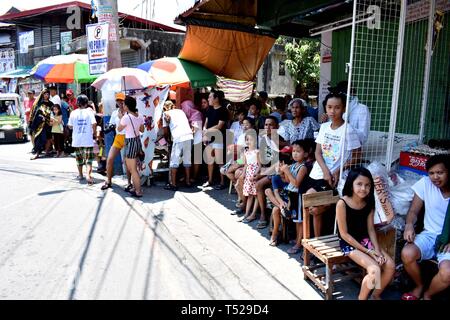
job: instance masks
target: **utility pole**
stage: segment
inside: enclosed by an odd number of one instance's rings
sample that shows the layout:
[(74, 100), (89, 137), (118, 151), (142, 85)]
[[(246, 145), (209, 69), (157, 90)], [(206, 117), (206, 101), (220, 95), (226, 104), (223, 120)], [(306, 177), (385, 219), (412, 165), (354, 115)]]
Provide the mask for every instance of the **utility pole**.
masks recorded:
[(109, 4), (112, 8), (112, 20), (109, 24), (110, 31), (110, 35), (108, 49), (108, 65), (107, 69), (110, 70), (114, 68), (118, 68), (122, 67), (121, 58), (119, 38), (119, 29), (118, 8), (118, 4), (117, 0), (108, 0), (104, 2), (109, 2)]
[[(122, 66), (121, 60), (119, 27), (118, 10), (118, 4), (117, 0), (97, 0), (97, 15), (99, 23), (109, 23), (108, 57), (107, 70), (118, 68)], [(106, 90), (102, 90), (102, 99), (104, 106), (104, 123), (108, 123), (112, 112), (116, 109), (115, 92)], [(107, 155), (113, 143), (114, 137), (115, 136), (111, 133), (105, 135), (105, 150)], [(114, 174), (121, 174), (125, 171), (122, 165), (120, 157), (116, 157), (114, 164)]]

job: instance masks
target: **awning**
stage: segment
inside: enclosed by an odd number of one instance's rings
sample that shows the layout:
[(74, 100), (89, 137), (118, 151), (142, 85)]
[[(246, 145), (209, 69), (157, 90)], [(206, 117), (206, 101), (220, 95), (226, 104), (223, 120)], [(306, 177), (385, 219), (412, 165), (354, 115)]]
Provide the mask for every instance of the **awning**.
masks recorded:
[(25, 67), (21, 67), (14, 70), (8, 72), (0, 73), (0, 78), (8, 79), (15, 78), (25, 78), (30, 76), (30, 73), (32, 69), (32, 66), (27, 66)]
[(179, 55), (180, 58), (198, 63), (210, 70), (217, 75), (233, 79), (249, 81), (253, 80), (276, 39), (270, 36), (240, 31), (223, 29), (203, 26), (188, 25), (187, 32), (183, 47)]

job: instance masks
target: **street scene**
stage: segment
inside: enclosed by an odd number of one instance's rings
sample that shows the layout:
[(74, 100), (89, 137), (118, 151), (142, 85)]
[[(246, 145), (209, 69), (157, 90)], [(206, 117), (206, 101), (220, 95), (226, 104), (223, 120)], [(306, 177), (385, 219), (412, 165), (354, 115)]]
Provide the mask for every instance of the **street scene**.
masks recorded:
[[(450, 4), (437, 0), (270, 1), (194, 0), (177, 1), (57, 0), (42, 4), (6, 0), (0, 7), (0, 236), (0, 300), (363, 300), (450, 300), (450, 69), (447, 20)], [(180, 314), (195, 314), (190, 304)]]

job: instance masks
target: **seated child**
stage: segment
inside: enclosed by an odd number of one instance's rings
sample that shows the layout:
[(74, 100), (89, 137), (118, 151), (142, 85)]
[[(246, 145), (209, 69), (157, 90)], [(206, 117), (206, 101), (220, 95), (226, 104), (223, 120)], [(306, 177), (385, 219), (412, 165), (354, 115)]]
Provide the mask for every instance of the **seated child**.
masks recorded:
[(340, 240), (340, 246), (343, 253), (360, 266), (366, 269), (367, 273), (362, 282), (358, 300), (367, 300), (372, 289), (375, 289), (372, 294), (373, 299), (380, 299), (380, 295), (393, 278), (395, 270), (395, 264), (391, 257), (383, 250), (379, 247), (376, 233), (374, 225), (374, 210), (375, 206), (374, 191), (374, 183), (371, 173), (366, 169), (362, 167), (356, 167), (349, 172), (348, 176), (343, 189), (343, 197), (338, 202), (336, 208), (336, 217), (338, 225), (338, 232)]
[[(272, 194), (270, 189), (266, 189), (266, 194), (273, 203), (275, 207), (272, 210), (272, 214), (274, 226), (270, 242), (271, 247), (277, 245), (278, 230), (281, 220), (282, 213), (286, 218), (291, 218), (298, 222), (299, 227), (297, 227), (297, 238), (302, 236), (302, 223), (301, 216), (298, 209), (299, 189), (307, 176), (308, 172), (306, 165), (306, 161), (308, 157), (308, 143), (302, 140), (298, 140), (292, 143), (292, 152), (293, 164), (289, 165), (282, 163), (279, 170), (280, 175), (284, 175), (286, 183), (283, 185), (276, 181), (277, 177), (273, 181), (274, 193)], [(295, 245), (290, 251), (290, 253), (297, 253), (301, 247)], [(282, 190), (285, 192), (280, 192)]]

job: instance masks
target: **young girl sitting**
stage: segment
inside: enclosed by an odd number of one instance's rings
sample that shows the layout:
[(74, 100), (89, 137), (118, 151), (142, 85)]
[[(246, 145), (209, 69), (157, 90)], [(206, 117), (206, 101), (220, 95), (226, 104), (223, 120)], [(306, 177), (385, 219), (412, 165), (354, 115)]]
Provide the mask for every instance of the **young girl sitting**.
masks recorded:
[[(280, 164), (280, 174), (284, 175), (285, 179), (288, 183), (284, 188), (284, 193), (279, 192), (280, 190), (277, 185), (273, 186), (276, 191), (273, 197), (270, 193), (270, 189), (266, 190), (266, 194), (273, 203), (274, 207), (272, 211), (273, 223), (273, 231), (271, 236), (270, 245), (275, 247), (277, 244), (278, 230), (281, 220), (281, 216), (284, 212), (284, 216), (295, 219), (299, 223), (296, 223), (297, 238), (302, 236), (302, 222), (298, 210), (298, 195), (300, 186), (307, 176), (308, 172), (305, 162), (308, 157), (308, 144), (301, 140), (293, 141), (292, 148), (292, 156), (294, 163), (290, 165), (284, 164)], [(296, 244), (293, 248), (289, 249), (289, 253), (297, 253), (301, 248)]]
[(361, 288), (358, 298), (361, 300), (367, 300), (372, 289), (375, 289), (372, 294), (372, 299), (380, 299), (380, 295), (393, 278), (395, 270), (395, 264), (391, 257), (383, 250), (379, 247), (374, 226), (374, 209), (375, 205), (374, 192), (374, 182), (371, 174), (366, 168), (358, 167), (350, 171), (344, 186), (342, 199), (338, 201), (336, 208), (336, 217), (338, 225), (338, 232), (340, 240), (340, 246), (343, 253), (356, 263), (367, 270), (367, 274), (362, 281)]
[(51, 132), (52, 132), (53, 140), (54, 145), (57, 152), (56, 157), (58, 157), (62, 156), (64, 148), (64, 137), (63, 124), (61, 109), (59, 105), (54, 105), (53, 108), (53, 113), (51, 116), (50, 124), (52, 125)]
[(256, 189), (256, 180), (255, 178), (261, 168), (259, 156), (259, 151), (257, 148), (257, 139), (256, 135), (254, 131), (246, 132), (245, 141), (247, 146), (244, 155), (244, 170), (245, 176), (243, 186), (243, 192), (245, 208), (245, 213), (244, 217), (239, 221), (243, 222), (248, 223), (256, 219), (256, 215), (250, 216), (251, 209), (252, 209), (254, 200), (257, 194)]

